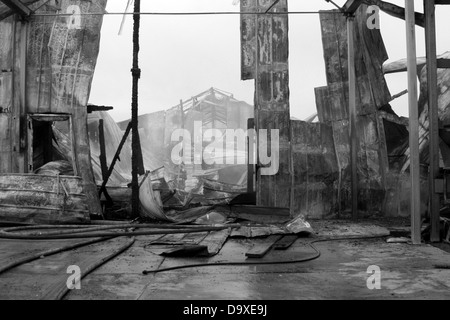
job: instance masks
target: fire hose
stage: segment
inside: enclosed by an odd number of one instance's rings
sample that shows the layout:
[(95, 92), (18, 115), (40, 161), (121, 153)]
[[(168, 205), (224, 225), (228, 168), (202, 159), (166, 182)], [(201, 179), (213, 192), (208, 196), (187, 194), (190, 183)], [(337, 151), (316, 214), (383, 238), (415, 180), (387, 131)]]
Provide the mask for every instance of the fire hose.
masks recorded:
[[(206, 227), (202, 226), (174, 225), (144, 224), (126, 224), (122, 225), (100, 226), (89, 227), (83, 226), (67, 226), (63, 225), (57, 226), (50, 226), (46, 225), (40, 226), (33, 226), (6, 228), (0, 231), (0, 239), (17, 240), (51, 240), (74, 239), (80, 239), (104, 237), (134, 236), (153, 235), (194, 233), (218, 231), (239, 226), (235, 224), (210, 226)], [(70, 229), (68, 230), (55, 231), (47, 232), (36, 232), (36, 230), (47, 230), (49, 229)], [(119, 231), (130, 228), (135, 229), (151, 229), (153, 230), (133, 231)], [(29, 231), (24, 234), (23, 231)], [(120, 230), (118, 231), (111, 231), (113, 230)]]

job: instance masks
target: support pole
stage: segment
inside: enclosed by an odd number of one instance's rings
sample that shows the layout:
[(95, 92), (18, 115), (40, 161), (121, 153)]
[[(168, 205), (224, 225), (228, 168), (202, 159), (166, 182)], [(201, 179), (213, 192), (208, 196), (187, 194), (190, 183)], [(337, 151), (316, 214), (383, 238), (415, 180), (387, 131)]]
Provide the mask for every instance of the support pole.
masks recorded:
[(140, 0), (135, 0), (134, 11), (133, 44), (133, 67), (131, 71), (133, 79), (132, 88), (132, 162), (132, 214), (135, 218), (139, 216), (140, 203), (139, 196), (139, 185), (138, 181), (139, 163), (139, 156), (140, 144), (138, 128), (138, 98), (139, 88), (138, 88), (141, 71), (139, 67), (139, 55), (140, 47), (139, 43), (140, 23)]
[(351, 158), (352, 204), (352, 216), (354, 220), (358, 219), (358, 177), (357, 173), (358, 153), (357, 121), (356, 102), (356, 82), (355, 59), (354, 36), (354, 16), (347, 16), (347, 23), (348, 47), (348, 60), (349, 94), (349, 132), (351, 144), (350, 148)]
[(411, 186), (411, 231), (413, 244), (421, 244), (421, 215), (420, 206), (421, 202), (420, 197), (420, 172), (419, 149), (419, 123), (418, 104), (417, 67), (416, 56), (417, 58), (416, 45), (414, 0), (405, 0), (406, 16), (407, 59), (408, 71), (409, 108), (409, 114), (410, 154), (411, 162), (410, 166)]
[(440, 144), (439, 127), (438, 100), (437, 59), (436, 38), (435, 9), (435, 0), (424, 0), (425, 20), (426, 49), (427, 57), (427, 72), (428, 94), (429, 126), (430, 161), (429, 174), (430, 206), (431, 230), (431, 242), (440, 242), (440, 196), (436, 193), (434, 181), (438, 178), (439, 174), (440, 161), (439, 156), (439, 142)]

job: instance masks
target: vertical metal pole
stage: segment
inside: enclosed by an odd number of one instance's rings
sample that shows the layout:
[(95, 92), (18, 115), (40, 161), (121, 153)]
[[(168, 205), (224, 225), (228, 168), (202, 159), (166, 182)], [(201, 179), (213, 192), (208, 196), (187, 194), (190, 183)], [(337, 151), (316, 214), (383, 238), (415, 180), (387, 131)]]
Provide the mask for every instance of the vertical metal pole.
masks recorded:
[(438, 102), (437, 58), (436, 39), (435, 8), (435, 0), (424, 0), (425, 20), (426, 49), (427, 55), (427, 72), (428, 94), (429, 126), (430, 159), (429, 176), (430, 204), (431, 232), (431, 242), (440, 242), (440, 197), (435, 191), (435, 186), (434, 181), (438, 178), (439, 174), (440, 161), (439, 156), (439, 125)]
[(413, 244), (421, 244), (421, 215), (420, 206), (421, 202), (420, 197), (420, 172), (419, 149), (419, 118), (418, 109), (417, 62), (415, 24), (415, 15), (414, 0), (405, 0), (406, 18), (407, 55), (408, 75), (409, 105), (409, 111), (410, 157), (411, 195), (411, 231)]
[(352, 203), (352, 216), (354, 220), (358, 219), (358, 177), (357, 173), (358, 151), (357, 123), (356, 100), (356, 82), (355, 59), (354, 36), (354, 17), (350, 15), (347, 19), (348, 51), (349, 92), (349, 131), (351, 143), (350, 149), (351, 157)]
[(140, 0), (135, 0), (134, 12), (133, 43), (133, 66), (131, 71), (133, 76), (132, 93), (132, 166), (132, 214), (135, 218), (139, 216), (140, 203), (139, 196), (138, 174), (139, 170), (139, 154), (140, 144), (138, 128), (138, 86), (141, 73), (139, 66), (139, 55), (140, 47), (139, 43), (140, 23)]

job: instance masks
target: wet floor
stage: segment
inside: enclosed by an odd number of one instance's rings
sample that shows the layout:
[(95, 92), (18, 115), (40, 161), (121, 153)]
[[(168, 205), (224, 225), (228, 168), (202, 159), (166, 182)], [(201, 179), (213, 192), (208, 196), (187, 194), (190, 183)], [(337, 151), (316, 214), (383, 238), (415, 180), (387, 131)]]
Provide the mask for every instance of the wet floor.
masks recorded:
[[(450, 270), (442, 267), (450, 266), (450, 254), (430, 245), (413, 246), (408, 244), (390, 244), (383, 239), (333, 241), (314, 244), (322, 253), (319, 259), (302, 263), (282, 263), (288, 261), (299, 260), (313, 256), (315, 252), (309, 245), (312, 239), (299, 238), (287, 251), (271, 251), (262, 259), (247, 259), (244, 254), (264, 239), (231, 238), (227, 241), (219, 254), (211, 258), (165, 258), (157, 254), (151, 243), (155, 237), (143, 236), (137, 238), (132, 247), (83, 278), (80, 290), (72, 290), (63, 297), (68, 300), (87, 299), (131, 299), (156, 300), (160, 299), (189, 300), (218, 299), (222, 300), (249, 299), (253, 300), (318, 299), (450, 299)], [(4, 299), (35, 299), (49, 296), (48, 291), (54, 292), (56, 286), (67, 279), (67, 264), (76, 264), (80, 258), (86, 264), (109, 254), (114, 246), (121, 246), (120, 239), (112, 242), (49, 257), (31, 262), (0, 275), (0, 297)], [(384, 229), (367, 225), (363, 227), (334, 222), (329, 224), (318, 224), (316, 231), (323, 236), (376, 234)], [(248, 261), (274, 263), (267, 265), (212, 266), (190, 268), (145, 275), (142, 271), (205, 263), (223, 263), (234, 262), (243, 263)], [(8, 248), (20, 251), (21, 245), (1, 241), (1, 250)], [(369, 288), (379, 281), (380, 289)], [(374, 266), (380, 274), (371, 272)], [(32, 244), (28, 243), (27, 248), (31, 251)]]

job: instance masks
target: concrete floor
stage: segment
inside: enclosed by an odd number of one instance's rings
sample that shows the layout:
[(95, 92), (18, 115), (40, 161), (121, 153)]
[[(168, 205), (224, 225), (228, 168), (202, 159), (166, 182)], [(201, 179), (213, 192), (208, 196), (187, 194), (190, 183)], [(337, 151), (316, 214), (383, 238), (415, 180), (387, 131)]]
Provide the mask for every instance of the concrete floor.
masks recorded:
[[(245, 252), (262, 239), (229, 239), (219, 254), (212, 258), (164, 258), (152, 253), (151, 237), (138, 237), (133, 246), (124, 253), (99, 268), (82, 280), (82, 289), (69, 292), (64, 298), (68, 300), (91, 299), (101, 299), (186, 300), (195, 299), (201, 300), (218, 299), (222, 300), (249, 299), (253, 300), (318, 299), (450, 299), (450, 270), (436, 268), (437, 265), (450, 265), (450, 254), (435, 247), (427, 245), (415, 246), (407, 244), (389, 244), (383, 239), (338, 241), (315, 244), (322, 253), (320, 259), (300, 264), (285, 264), (257, 266), (220, 266), (185, 269), (143, 276), (143, 270), (206, 262), (245, 261)], [(15, 286), (33, 272), (35, 277), (41, 273), (51, 277), (58, 263), (66, 265), (68, 259), (73, 259), (78, 255), (74, 252), (56, 257), (39, 260), (12, 270), (0, 276), (1, 298), (18, 298), (33, 299), (26, 291), (31, 288)], [(300, 239), (286, 251), (271, 251), (262, 261), (268, 261), (300, 259), (311, 256), (314, 252), (307, 244), (311, 239)], [(315, 229), (322, 236), (340, 234), (346, 229), (351, 236), (354, 225), (334, 222), (318, 222)], [(381, 290), (369, 290), (367, 286), (368, 267), (373, 265), (379, 266), (381, 270)], [(370, 230), (367, 224), (361, 230)], [(107, 247), (96, 251), (103, 252)], [(38, 284), (34, 283), (34, 291)]]

